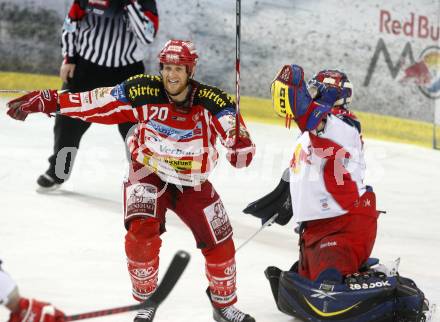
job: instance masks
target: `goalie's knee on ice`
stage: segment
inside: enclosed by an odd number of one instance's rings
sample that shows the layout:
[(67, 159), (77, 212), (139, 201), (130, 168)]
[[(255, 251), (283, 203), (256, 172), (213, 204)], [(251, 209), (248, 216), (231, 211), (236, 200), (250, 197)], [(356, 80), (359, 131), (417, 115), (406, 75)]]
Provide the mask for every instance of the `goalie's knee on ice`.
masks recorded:
[(129, 223), (128, 230), (125, 237), (125, 250), (128, 258), (134, 261), (145, 261), (150, 260), (158, 256), (161, 247), (160, 228), (160, 224), (157, 220), (149, 219), (136, 219)]

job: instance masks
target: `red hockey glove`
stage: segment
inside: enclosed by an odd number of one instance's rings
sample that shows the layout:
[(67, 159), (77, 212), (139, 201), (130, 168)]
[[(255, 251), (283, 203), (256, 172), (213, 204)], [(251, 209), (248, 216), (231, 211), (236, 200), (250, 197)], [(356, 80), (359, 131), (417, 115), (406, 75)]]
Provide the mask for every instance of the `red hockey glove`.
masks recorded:
[(19, 309), (15, 312), (11, 313), (8, 322), (63, 322), (65, 319), (65, 314), (48, 303), (42, 302), (32, 299), (21, 298), (19, 302)]
[(240, 135), (236, 141), (235, 128), (229, 132), (231, 133), (235, 133), (228, 136), (227, 142), (236, 142), (235, 144), (228, 148), (226, 158), (234, 167), (239, 168), (247, 167), (251, 162), (256, 151), (254, 143), (250, 140), (249, 133), (244, 129), (240, 129)]
[(56, 112), (58, 103), (58, 94), (56, 90), (44, 90), (40, 91), (33, 91), (16, 99), (9, 101), (7, 104), (8, 109), (7, 114), (11, 117), (18, 120), (24, 121), (29, 113), (35, 113), (40, 112), (48, 114)]

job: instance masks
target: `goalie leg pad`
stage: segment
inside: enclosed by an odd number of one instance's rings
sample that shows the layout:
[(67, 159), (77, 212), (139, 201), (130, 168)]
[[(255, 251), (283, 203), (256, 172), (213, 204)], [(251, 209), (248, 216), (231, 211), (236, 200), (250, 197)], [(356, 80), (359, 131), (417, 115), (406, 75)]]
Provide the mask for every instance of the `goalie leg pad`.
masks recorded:
[(125, 249), (127, 257), (127, 261), (128, 269), (132, 284), (133, 297), (139, 301), (144, 301), (156, 290), (158, 281), (159, 254), (161, 245), (160, 230), (160, 224), (158, 220), (150, 219), (144, 220), (142, 219), (132, 220), (125, 238)]
[(398, 276), (387, 277), (383, 274), (378, 274), (373, 270), (367, 275), (369, 279), (362, 279), (359, 284), (346, 279), (345, 283), (335, 282), (333, 278), (325, 278), (333, 275), (323, 273), (317, 281), (311, 281), (300, 276), (295, 272), (281, 272), (279, 277), (278, 292), (276, 303), (279, 310), (289, 315), (305, 321), (318, 322), (328, 321), (349, 322), (353, 321), (362, 322), (389, 322), (394, 321), (403, 322), (420, 322), (425, 321), (425, 314), (428, 309), (427, 302), (422, 292), (412, 280)]
[(219, 308), (226, 307), (232, 305), (237, 301), (236, 292), (236, 276), (235, 253), (235, 247), (231, 237), (224, 242), (209, 249), (203, 249), (202, 252), (205, 257), (206, 263), (206, 273), (209, 283), (209, 288), (211, 300), (214, 307)]

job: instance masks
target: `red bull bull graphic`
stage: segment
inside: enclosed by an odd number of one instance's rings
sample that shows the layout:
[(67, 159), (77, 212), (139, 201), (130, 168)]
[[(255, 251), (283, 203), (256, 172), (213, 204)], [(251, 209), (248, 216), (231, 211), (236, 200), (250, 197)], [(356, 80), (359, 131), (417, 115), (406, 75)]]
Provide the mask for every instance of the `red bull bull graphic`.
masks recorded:
[(432, 46), (423, 50), (420, 55), (419, 60), (408, 67), (404, 69), (404, 76), (401, 80), (401, 82), (413, 81), (419, 88), (422, 93), (428, 97), (434, 99), (440, 97), (440, 47), (436, 46)]

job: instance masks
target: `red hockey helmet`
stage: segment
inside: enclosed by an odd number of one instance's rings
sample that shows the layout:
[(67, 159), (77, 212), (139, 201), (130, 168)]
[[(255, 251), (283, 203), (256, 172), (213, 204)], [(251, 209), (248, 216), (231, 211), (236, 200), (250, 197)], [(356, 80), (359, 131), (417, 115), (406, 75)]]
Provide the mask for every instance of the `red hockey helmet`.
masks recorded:
[(336, 87), (340, 90), (340, 94), (338, 100), (334, 104), (334, 106), (338, 106), (347, 107), (350, 102), (351, 102), (353, 94), (353, 88), (352, 84), (345, 73), (338, 70), (322, 70), (315, 75), (309, 80), (308, 85), (309, 92), (312, 98), (316, 98), (317, 90), (319, 83), (323, 84), (326, 86)]
[(162, 64), (167, 64), (184, 65), (187, 67), (190, 77), (192, 77), (194, 73), (197, 62), (198, 56), (194, 45), (191, 41), (175, 40), (169, 40), (165, 45), (158, 56), (162, 69)]

